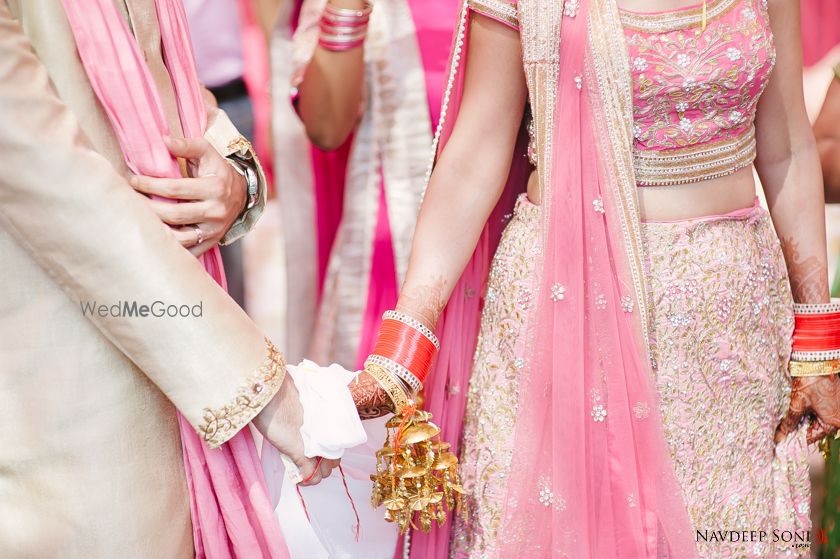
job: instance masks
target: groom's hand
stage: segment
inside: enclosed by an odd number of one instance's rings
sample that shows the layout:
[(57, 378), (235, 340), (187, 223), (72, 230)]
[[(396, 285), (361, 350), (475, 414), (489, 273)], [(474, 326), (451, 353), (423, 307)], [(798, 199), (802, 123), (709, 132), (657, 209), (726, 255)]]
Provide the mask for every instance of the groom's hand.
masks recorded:
[(298, 392), (290, 375), (287, 375), (280, 389), (269, 404), (254, 418), (253, 424), (270, 443), (281, 452), (287, 456), (298, 466), (302, 477), (305, 481), (300, 484), (304, 486), (315, 485), (330, 475), (333, 469), (339, 465), (339, 460), (322, 459), (319, 464), (317, 459), (304, 457), (304, 445), (300, 432), (300, 428), (303, 422), (303, 410), (299, 399)]
[(139, 192), (181, 201), (178, 205), (162, 200), (149, 199), (149, 204), (162, 221), (171, 228), (177, 240), (194, 254), (199, 255), (218, 243), (245, 208), (247, 196), (247, 186), (245, 178), (240, 174), (203, 138), (184, 139), (166, 138), (167, 147), (173, 156), (187, 160), (191, 176), (184, 178), (155, 178), (143, 176), (132, 177), (130, 183)]

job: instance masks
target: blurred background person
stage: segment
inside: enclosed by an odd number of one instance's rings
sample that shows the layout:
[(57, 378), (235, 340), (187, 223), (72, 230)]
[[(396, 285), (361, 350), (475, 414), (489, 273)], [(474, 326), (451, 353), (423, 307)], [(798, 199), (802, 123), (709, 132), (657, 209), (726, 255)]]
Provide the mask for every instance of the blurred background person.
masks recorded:
[[(374, 7), (363, 0), (288, 0), (281, 3), (271, 36), (274, 158), (286, 263), (286, 322), (284, 347), (290, 347), (290, 357), (336, 362), (349, 369), (359, 369), (372, 349), (381, 315), (396, 303), (398, 287), (404, 274), (443, 99), (447, 66), (460, 0), (394, 0), (376, 2)], [(371, 445), (342, 461), (362, 518), (361, 548), (347, 548), (352, 556), (389, 557), (394, 553), (395, 527), (383, 523), (381, 510), (366, 520), (374, 452), (385, 438), (382, 420), (366, 422)], [(328, 490), (338, 500), (344, 494), (338, 479), (330, 479), (321, 490), (302, 492), (317, 535), (326, 533), (317, 526), (325, 511), (318, 511), (318, 493)], [(289, 544), (292, 551), (305, 550), (307, 559), (337, 553), (322, 537), (320, 551), (311, 530), (302, 529)], [(302, 528), (309, 526), (295, 496), (284, 492), (280, 507), (298, 508)], [(333, 500), (332, 509), (346, 509), (341, 501)]]
[[(383, 312), (395, 303), (399, 279), (403, 277), (442, 100), (446, 68), (459, 0), (403, 0), (377, 3), (374, 10), (365, 0), (306, 0), (292, 18), (299, 20), (292, 44), (292, 59), (288, 69), (301, 125), (294, 126), (292, 108), (280, 106), (287, 88), (275, 81), (275, 148), (287, 246), (289, 309), (289, 343), (304, 356), (358, 368), (373, 346), (376, 326)], [(358, 19), (358, 36), (346, 43), (335, 23), (347, 9), (366, 13)], [(300, 143), (305, 136), (312, 143)]]

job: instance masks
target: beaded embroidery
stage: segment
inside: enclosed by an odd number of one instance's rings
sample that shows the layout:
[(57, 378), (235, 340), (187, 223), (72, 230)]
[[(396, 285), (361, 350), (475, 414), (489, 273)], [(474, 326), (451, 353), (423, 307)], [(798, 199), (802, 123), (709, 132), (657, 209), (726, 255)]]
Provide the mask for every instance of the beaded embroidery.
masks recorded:
[(266, 338), (267, 356), (257, 371), (243, 383), (232, 402), (218, 408), (207, 407), (203, 411), (203, 423), (198, 426), (198, 432), (211, 448), (216, 448), (232, 437), (251, 420), (272, 398), (279, 389), (286, 375), (286, 366), (283, 356), (270, 341)]
[(709, 7), (707, 29), (701, 32), (701, 13), (696, 9), (670, 11), (659, 14), (639, 14), (621, 12), (633, 79), (634, 155), (637, 184), (644, 186), (663, 186), (701, 181), (730, 174), (753, 163), (756, 151), (753, 125), (758, 101), (766, 86), (775, 62), (773, 39), (766, 10), (758, 0), (714, 0)]

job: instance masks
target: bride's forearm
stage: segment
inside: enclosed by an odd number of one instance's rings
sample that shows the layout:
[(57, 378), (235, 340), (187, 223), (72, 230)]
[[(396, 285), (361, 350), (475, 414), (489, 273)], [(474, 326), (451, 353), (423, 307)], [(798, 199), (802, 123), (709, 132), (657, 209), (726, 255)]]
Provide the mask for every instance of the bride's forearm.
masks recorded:
[[(487, 220), (501, 194), (509, 173), (514, 149), (522, 121), (527, 96), (518, 33), (505, 25), (483, 16), (472, 16), (463, 93), (455, 125), (432, 175), (417, 222), (407, 274), (398, 301), (397, 310), (415, 318), (434, 330), (441, 312), (472, 254)], [(371, 418), (393, 412), (393, 401), (384, 388), (368, 371), (363, 371), (350, 388), (362, 418)]]
[(398, 300), (397, 310), (413, 316), (433, 329), (453, 289), (475, 249), (482, 230), (502, 191), (509, 166), (499, 166), (492, 175), (481, 171), (479, 162), (455, 149), (445, 151), (430, 185), (417, 223), (407, 275)]
[(397, 309), (418, 319), (433, 330), (446, 303), (474, 250), (486, 222), (501, 194), (510, 170), (512, 155), (522, 120), (527, 95), (518, 36), (515, 31), (491, 19), (475, 15), (471, 21), (468, 54), (466, 59), (464, 93), (454, 129), (432, 176), (418, 220), (408, 270), (399, 298)]
[(790, 161), (777, 165), (775, 171), (765, 172), (764, 176), (778, 176), (766, 189), (771, 213), (782, 247), (788, 271), (793, 298), (796, 303), (818, 303), (829, 301), (824, 204), (823, 193), (818, 164), (816, 149), (808, 148), (792, 156)]
[(826, 302), (829, 297), (826, 244), (823, 183), (818, 152), (805, 108), (802, 90), (802, 61), (798, 3), (781, 0), (774, 0), (767, 5), (778, 54), (775, 68), (767, 87), (759, 102), (756, 122), (757, 148), (756, 167), (764, 189), (776, 231), (782, 243), (794, 300), (800, 303)]

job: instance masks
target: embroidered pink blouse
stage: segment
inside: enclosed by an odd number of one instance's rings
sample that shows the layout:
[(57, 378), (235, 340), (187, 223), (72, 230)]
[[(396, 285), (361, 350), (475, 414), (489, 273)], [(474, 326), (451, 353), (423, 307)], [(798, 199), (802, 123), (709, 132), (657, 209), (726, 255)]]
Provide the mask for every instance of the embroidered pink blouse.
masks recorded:
[[(621, 14), (633, 83), (633, 130), (636, 179), (639, 186), (659, 186), (696, 182), (729, 174), (751, 164), (755, 157), (755, 137), (754, 122), (758, 100), (766, 87), (775, 62), (775, 49), (765, 0), (708, 0), (704, 29), (702, 4), (693, 7), (652, 13), (640, 13), (622, 10)], [(513, 27), (518, 25), (515, 1), (507, 0), (470, 0), (470, 8)]]
[(664, 149), (694, 145), (735, 137), (747, 131), (752, 126), (758, 100), (768, 81), (775, 59), (772, 37), (763, 0), (717, 0), (708, 9), (706, 30), (701, 32), (701, 16), (696, 9), (653, 14), (622, 13), (634, 84), (634, 135), (637, 149)]

